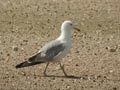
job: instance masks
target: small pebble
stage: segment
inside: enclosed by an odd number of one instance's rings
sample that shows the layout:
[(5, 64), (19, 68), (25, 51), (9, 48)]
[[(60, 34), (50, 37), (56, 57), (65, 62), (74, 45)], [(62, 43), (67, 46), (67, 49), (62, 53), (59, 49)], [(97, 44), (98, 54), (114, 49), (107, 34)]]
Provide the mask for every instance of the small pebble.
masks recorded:
[(75, 50), (75, 53), (79, 53), (78, 49), (76, 52)]
[(24, 76), (26, 76), (26, 74), (24, 72), (20, 73)]
[(94, 53), (94, 55), (97, 55), (97, 53)]
[(14, 51), (18, 51), (19, 48), (16, 46), (14, 47), (13, 48)]
[(100, 24), (97, 25), (100, 27), (102, 27), (102, 25)]
[(84, 75), (82, 78), (83, 80), (87, 80), (88, 79), (88, 75)]
[(67, 90), (70, 90), (70, 86), (69, 85), (65, 88), (67, 88)]
[(118, 47), (114, 48), (106, 47), (105, 49), (109, 50), (111, 52), (116, 52), (117, 48)]
[(117, 49), (111, 49), (108, 51), (113, 52), (117, 51), (115, 50)]
[(7, 55), (8, 56), (10, 56), (9, 52)]
[(108, 71), (111, 73), (114, 71), (112, 70)]
[(79, 66), (79, 64), (74, 65), (77, 66)]
[(28, 42), (28, 40), (23, 40), (23, 42)]
[(103, 76), (99, 75), (98, 74), (97, 78), (101, 78)]
[(117, 90), (117, 88), (115, 87), (113, 87), (113, 90)]
[(3, 52), (0, 52), (0, 54), (3, 54)]
[(37, 83), (34, 83), (34, 85), (37, 85)]
[(10, 77), (13, 78), (14, 78), (14, 76)]

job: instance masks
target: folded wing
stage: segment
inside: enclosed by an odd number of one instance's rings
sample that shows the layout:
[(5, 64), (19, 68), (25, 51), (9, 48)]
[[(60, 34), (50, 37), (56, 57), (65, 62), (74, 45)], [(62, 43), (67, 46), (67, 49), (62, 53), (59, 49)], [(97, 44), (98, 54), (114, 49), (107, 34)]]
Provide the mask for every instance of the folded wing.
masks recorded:
[(65, 48), (65, 47), (64, 43), (59, 42), (61, 41), (54, 41), (56, 40), (52, 41), (51, 42), (47, 44), (42, 48), (41, 49), (38, 53), (29, 58), (28, 61), (23, 62), (17, 65), (16, 64), (16, 68), (20, 68), (25, 67), (36, 65), (42, 63), (48, 62), (53, 59), (57, 56), (59, 56), (59, 54), (63, 52)]

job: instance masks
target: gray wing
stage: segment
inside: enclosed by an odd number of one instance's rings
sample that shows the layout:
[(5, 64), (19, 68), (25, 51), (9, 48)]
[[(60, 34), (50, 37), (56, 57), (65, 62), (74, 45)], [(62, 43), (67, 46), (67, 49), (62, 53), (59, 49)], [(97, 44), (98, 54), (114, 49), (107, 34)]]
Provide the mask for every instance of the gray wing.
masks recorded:
[(50, 59), (54, 58), (56, 56), (60, 53), (64, 51), (65, 47), (65, 45), (61, 43), (60, 44), (54, 45), (48, 49), (47, 49), (46, 53), (45, 53), (47, 58)]
[(51, 42), (46, 44), (43, 48), (42, 47), (39, 53), (38, 53), (34, 56), (32, 57), (35, 57), (28, 60), (30, 61), (41, 62), (45, 62), (49, 60), (51, 60), (56, 56), (60, 54), (60, 53), (64, 51), (65, 47), (65, 44), (60, 42), (61, 41), (54, 41), (56, 40), (52, 41)]
[(56, 40), (52, 41), (44, 46), (40, 51), (40, 52), (34, 55), (28, 59), (29, 60), (16, 65), (16, 68), (19, 68), (26, 67), (38, 64), (46, 62), (51, 60), (58, 55), (58, 57), (60, 53), (64, 51), (65, 47), (65, 44), (60, 42), (61, 41), (57, 41)]

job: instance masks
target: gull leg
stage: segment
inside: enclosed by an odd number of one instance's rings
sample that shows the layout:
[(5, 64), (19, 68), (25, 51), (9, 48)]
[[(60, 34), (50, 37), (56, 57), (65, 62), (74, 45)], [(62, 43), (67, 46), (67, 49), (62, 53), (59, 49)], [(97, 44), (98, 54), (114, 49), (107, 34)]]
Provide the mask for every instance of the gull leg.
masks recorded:
[(44, 72), (44, 76), (47, 76), (46, 71), (48, 67), (49, 63), (50, 62), (48, 62), (45, 68)]
[(60, 63), (60, 67), (63, 72), (65, 76), (68, 76), (64, 69), (64, 64), (63, 66), (60, 62), (59, 65)]

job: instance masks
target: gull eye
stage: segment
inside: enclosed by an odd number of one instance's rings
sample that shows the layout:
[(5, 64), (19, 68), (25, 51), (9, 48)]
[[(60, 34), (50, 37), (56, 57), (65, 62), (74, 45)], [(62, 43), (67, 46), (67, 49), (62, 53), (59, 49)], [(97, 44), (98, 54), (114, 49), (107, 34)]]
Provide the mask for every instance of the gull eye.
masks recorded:
[(70, 23), (71, 26), (74, 24)]

